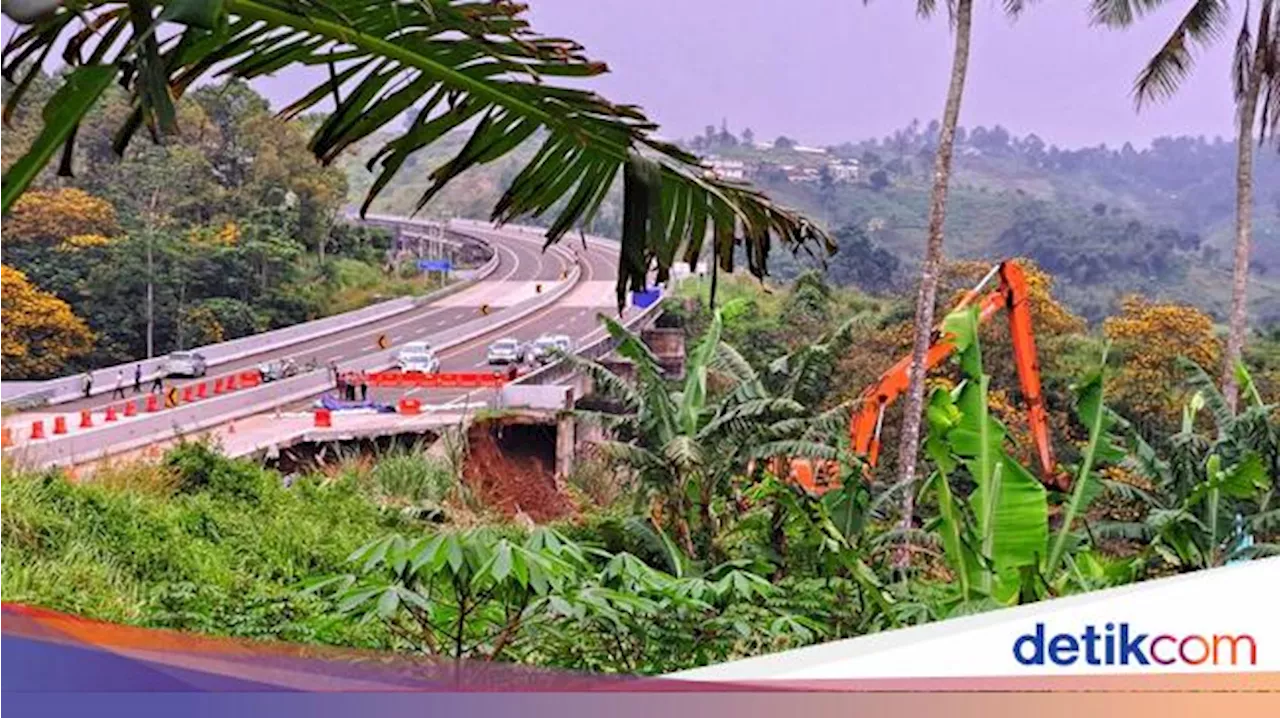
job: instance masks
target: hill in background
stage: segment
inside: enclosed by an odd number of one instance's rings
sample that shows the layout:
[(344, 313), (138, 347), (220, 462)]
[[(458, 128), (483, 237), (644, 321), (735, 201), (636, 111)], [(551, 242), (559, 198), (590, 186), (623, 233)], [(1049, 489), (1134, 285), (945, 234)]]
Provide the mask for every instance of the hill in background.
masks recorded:
[[(1186, 137), (1160, 138), (1141, 151), (1127, 143), (1118, 149), (1103, 146), (1070, 150), (1048, 145), (1034, 134), (1016, 138), (1000, 127), (961, 129), (957, 138), (956, 170), (948, 207), (947, 254), (953, 258), (994, 260), (1011, 256), (1030, 257), (1056, 276), (1058, 293), (1075, 309), (1093, 320), (1115, 310), (1120, 297), (1131, 292), (1194, 304), (1222, 318), (1228, 307), (1234, 224), (1235, 146), (1225, 140)], [(938, 126), (913, 123), (890, 136), (822, 148), (806, 147), (787, 137), (759, 143), (748, 129), (736, 135), (722, 125), (681, 143), (704, 156), (721, 174), (750, 180), (779, 201), (815, 217), (838, 234), (842, 252), (827, 265), (832, 281), (875, 291), (897, 291), (909, 286), (923, 245), (929, 179)], [(1256, 324), (1280, 322), (1280, 156), (1266, 147), (1256, 161), (1252, 311)], [(488, 166), (465, 174), (421, 211), (425, 217), (483, 217), (537, 146), (535, 142)], [(373, 206), (375, 211), (411, 213), (429, 184), (429, 172), (459, 149), (465, 136), (453, 136), (416, 156)], [(361, 201), (374, 176), (363, 167), (375, 147), (370, 145), (345, 159), (353, 203)], [(619, 234), (620, 190), (616, 188), (597, 218), (593, 230), (608, 237)], [(806, 268), (781, 254), (771, 271), (784, 278)]]

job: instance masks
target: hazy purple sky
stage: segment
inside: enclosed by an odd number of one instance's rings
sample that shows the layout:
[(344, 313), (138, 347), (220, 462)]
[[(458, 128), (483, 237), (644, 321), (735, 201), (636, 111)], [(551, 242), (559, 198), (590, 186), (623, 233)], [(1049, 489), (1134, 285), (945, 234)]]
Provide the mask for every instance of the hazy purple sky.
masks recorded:
[[(533, 24), (540, 32), (573, 37), (613, 70), (599, 82), (603, 95), (643, 105), (671, 137), (693, 134), (724, 116), (735, 131), (749, 125), (762, 140), (786, 133), (812, 145), (885, 134), (917, 117), (923, 122), (941, 115), (953, 46), (945, 14), (924, 22), (914, 15), (915, 2), (843, 0), (530, 0)], [(960, 122), (967, 125), (999, 123), (1020, 134), (1034, 131), (1047, 141), (1072, 146), (1129, 140), (1144, 143), (1161, 134), (1231, 135), (1232, 103), (1228, 77), (1233, 32), (1211, 51), (1199, 54), (1196, 70), (1176, 99), (1135, 112), (1130, 92), (1133, 79), (1147, 57), (1159, 47), (1189, 2), (1178, 2), (1127, 32), (1088, 26), (1088, 2), (1043, 2), (1031, 5), (1016, 22), (1004, 17), (999, 0), (981, 0), (976, 4), (969, 79)]]
[[(953, 45), (944, 15), (924, 22), (914, 15), (915, 2), (843, 0), (528, 0), (533, 26), (544, 34), (572, 37), (585, 45), (593, 58), (606, 61), (613, 71), (593, 84), (610, 100), (642, 105), (668, 137), (688, 136), (725, 117), (735, 133), (749, 126), (762, 141), (784, 133), (806, 144), (823, 145), (884, 135), (917, 117), (923, 122), (940, 117)], [(1017, 134), (1033, 132), (1064, 147), (1131, 141), (1141, 146), (1157, 135), (1178, 134), (1231, 135), (1232, 109), (1228, 70), (1234, 29), (1213, 50), (1198, 52), (1197, 67), (1176, 98), (1135, 112), (1130, 90), (1135, 74), (1167, 35), (1190, 0), (1175, 3), (1126, 32), (1089, 27), (1086, 1), (1033, 3), (1015, 23), (1003, 17), (999, 0), (978, 0), (969, 79), (960, 121), (966, 126), (1001, 124)], [(276, 101), (295, 98), (302, 83), (293, 71), (254, 84)]]

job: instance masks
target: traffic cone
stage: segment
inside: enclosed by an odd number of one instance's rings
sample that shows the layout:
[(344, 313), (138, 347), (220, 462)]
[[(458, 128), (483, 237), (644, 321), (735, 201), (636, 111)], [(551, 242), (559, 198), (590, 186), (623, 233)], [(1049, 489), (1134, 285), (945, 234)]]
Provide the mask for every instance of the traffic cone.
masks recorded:
[(226, 391), (233, 391), (237, 389), (236, 382), (236, 378), (234, 374), (226, 378), (225, 387)]
[(151, 394), (147, 396), (146, 405), (146, 411), (149, 413), (157, 412), (160, 408), (159, 399), (156, 394)]
[(217, 378), (214, 383), (213, 393), (216, 395), (222, 394), (224, 390), (224, 380), (221, 378)]
[(131, 417), (137, 414), (137, 403), (133, 400), (129, 400), (124, 407), (124, 417)]
[(207, 396), (207, 386), (205, 382), (201, 382), (198, 386), (196, 390), (196, 395), (198, 399), (205, 399)]
[(57, 435), (67, 434), (67, 426), (65, 416), (57, 416), (54, 420), (54, 424), (53, 433)]
[(93, 424), (92, 419), (92, 415), (90, 410), (81, 410), (80, 415), (79, 428), (92, 428)]
[(44, 422), (41, 420), (37, 420), (32, 423), (30, 438), (33, 440), (45, 439)]
[(106, 408), (104, 420), (107, 422), (113, 422), (117, 420), (116, 408), (110, 405)]
[(184, 404), (193, 402), (195, 400), (193, 387), (189, 385), (183, 388), (182, 395), (182, 402)]

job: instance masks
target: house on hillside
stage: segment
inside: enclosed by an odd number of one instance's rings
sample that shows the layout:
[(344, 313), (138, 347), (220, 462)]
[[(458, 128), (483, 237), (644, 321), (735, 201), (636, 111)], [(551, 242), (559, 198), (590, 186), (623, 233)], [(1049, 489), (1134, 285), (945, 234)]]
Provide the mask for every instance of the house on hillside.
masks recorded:
[(716, 173), (720, 178), (731, 180), (746, 180), (746, 165), (742, 161), (726, 159), (712, 156), (705, 159), (706, 162), (712, 171)]
[(811, 167), (802, 167), (786, 165), (782, 167), (786, 175), (787, 181), (793, 183), (815, 183), (819, 181), (820, 177), (820, 173), (818, 169)]
[(860, 162), (856, 159), (849, 159), (845, 160), (835, 160), (827, 164), (827, 169), (833, 181), (840, 183), (854, 183), (860, 180)]

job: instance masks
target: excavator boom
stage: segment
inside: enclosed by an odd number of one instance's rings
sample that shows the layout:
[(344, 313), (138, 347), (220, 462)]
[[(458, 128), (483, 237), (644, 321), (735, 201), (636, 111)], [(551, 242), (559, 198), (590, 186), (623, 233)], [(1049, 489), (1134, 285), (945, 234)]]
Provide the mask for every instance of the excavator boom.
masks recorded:
[[(1057, 473), (1049, 433), (1047, 413), (1044, 406), (1025, 275), (1015, 262), (1005, 261), (993, 268), (956, 306), (956, 310), (978, 303), (978, 323), (984, 323), (1001, 310), (1007, 310), (1016, 368), (1023, 397), (1027, 404), (1028, 420), (1037, 455), (1042, 481), (1047, 485), (1067, 489), (1067, 479)], [(880, 436), (886, 408), (908, 390), (911, 359), (908, 355), (896, 363), (862, 394), (857, 403), (850, 429), (853, 450), (873, 467), (879, 462)], [(952, 338), (936, 328), (926, 355), (926, 371), (934, 369), (957, 350)], [(817, 467), (807, 463), (792, 461), (791, 479), (810, 489), (820, 491), (823, 487), (814, 474)], [(986, 294), (982, 293), (991, 280), (998, 277), (1000, 287)]]

